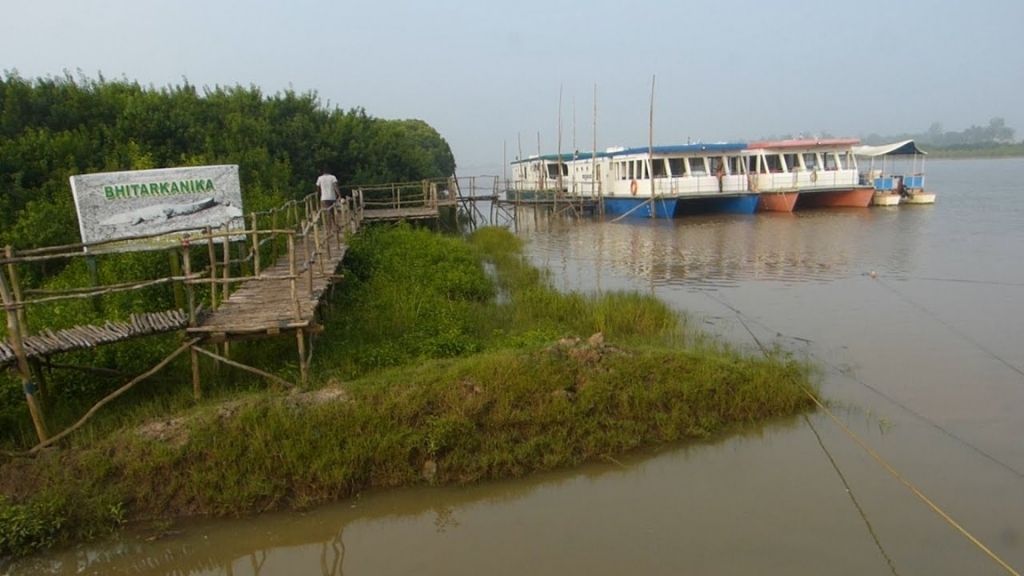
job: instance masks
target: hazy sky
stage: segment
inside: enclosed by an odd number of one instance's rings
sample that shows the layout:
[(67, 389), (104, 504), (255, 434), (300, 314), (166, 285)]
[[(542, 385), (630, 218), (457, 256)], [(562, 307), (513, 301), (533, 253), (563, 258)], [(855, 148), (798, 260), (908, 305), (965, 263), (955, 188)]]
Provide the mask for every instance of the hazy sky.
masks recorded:
[(925, 130), (937, 120), (948, 130), (961, 130), (1000, 115), (1024, 137), (1024, 0), (866, 0), (861, 2), (740, 0), (702, 2), (635, 0), (629, 2), (537, 0), (498, 3), (485, 0), (351, 1), (297, 0), (274, 2), (258, 0), (5, 0), (0, 6), (0, 68), (31, 78), (81, 72), (90, 77), (125, 78), (158, 87), (188, 81), (196, 85), (257, 85), (269, 94), (288, 88), (318, 92), (323, 102), (346, 109), (359, 106), (378, 118), (421, 118), (439, 130), (453, 148), (461, 175), (495, 174), (501, 167), (504, 147), (511, 160), (521, 141), (524, 154), (537, 152), (538, 132), (544, 153), (556, 150), (561, 88), (562, 151), (572, 150), (574, 115), (576, 148), (589, 149), (593, 140), (594, 91), (597, 86), (597, 147), (646, 145), (651, 81), (655, 77), (655, 144), (741, 139), (795, 133), (859, 136)]

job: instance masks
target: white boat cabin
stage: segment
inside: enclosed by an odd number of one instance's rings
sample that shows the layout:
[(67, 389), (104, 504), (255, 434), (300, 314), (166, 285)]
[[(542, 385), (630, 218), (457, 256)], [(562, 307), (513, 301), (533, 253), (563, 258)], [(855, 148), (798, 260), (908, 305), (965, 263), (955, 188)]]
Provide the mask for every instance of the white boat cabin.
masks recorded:
[(857, 185), (859, 180), (857, 162), (852, 147), (860, 141), (853, 139), (828, 139), (824, 140), (784, 140), (752, 142), (746, 152), (749, 159), (750, 175), (749, 189), (758, 192), (777, 192), (810, 191), (848, 188)]

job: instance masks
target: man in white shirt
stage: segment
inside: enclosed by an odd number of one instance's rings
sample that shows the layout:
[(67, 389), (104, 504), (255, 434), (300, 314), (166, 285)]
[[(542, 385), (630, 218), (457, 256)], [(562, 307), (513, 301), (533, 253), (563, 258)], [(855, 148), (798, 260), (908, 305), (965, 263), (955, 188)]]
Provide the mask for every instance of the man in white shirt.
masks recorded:
[(332, 226), (334, 221), (333, 214), (333, 207), (337, 199), (339, 188), (338, 179), (324, 167), (316, 182), (317, 189), (319, 190), (322, 209), (328, 212), (328, 220)]

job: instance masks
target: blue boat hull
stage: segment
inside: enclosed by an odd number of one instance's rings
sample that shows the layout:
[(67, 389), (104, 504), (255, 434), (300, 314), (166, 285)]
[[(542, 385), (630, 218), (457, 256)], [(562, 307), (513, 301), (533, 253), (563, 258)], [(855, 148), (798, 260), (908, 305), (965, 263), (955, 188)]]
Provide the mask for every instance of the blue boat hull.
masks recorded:
[[(605, 213), (610, 216), (618, 216), (629, 213), (628, 217), (643, 218), (673, 218), (677, 208), (677, 199), (657, 199), (652, 203), (643, 198), (613, 198), (605, 197), (604, 202)], [(645, 205), (637, 208), (639, 204)]]
[(754, 194), (726, 197), (710, 197), (680, 200), (677, 209), (677, 216), (718, 213), (733, 214), (754, 214), (758, 204), (758, 195)]
[[(740, 196), (692, 198), (680, 199), (676, 198), (655, 200), (653, 207), (646, 199), (634, 198), (604, 198), (605, 213), (611, 216), (617, 216), (628, 213), (629, 217), (646, 218), (670, 218), (678, 216), (715, 213), (740, 214), (754, 214), (758, 204), (758, 196), (754, 194)], [(638, 209), (639, 204), (646, 204)]]

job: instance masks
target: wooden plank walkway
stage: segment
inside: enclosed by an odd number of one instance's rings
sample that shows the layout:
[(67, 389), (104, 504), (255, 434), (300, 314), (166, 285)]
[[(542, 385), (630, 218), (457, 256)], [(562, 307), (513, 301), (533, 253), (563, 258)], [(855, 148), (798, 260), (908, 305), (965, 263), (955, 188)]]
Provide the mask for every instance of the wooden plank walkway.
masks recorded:
[(201, 317), (197, 325), (186, 329), (189, 334), (198, 336), (213, 335), (275, 334), (285, 330), (309, 328), (312, 324), (316, 309), (330, 284), (337, 278), (336, 271), (348, 247), (331, 235), (326, 242), (332, 242), (330, 254), (322, 254), (322, 262), (315, 260), (307, 265), (301, 263), (295, 283), (295, 300), (293, 296), (289, 257), (286, 253), (272, 267), (262, 270), (259, 277), (246, 280), (215, 310)]
[(438, 217), (438, 209), (433, 207), (410, 207), (412, 208), (384, 209), (366, 209), (363, 214), (363, 220), (367, 222), (378, 221), (395, 221), (402, 220), (433, 219)]
[[(98, 326), (81, 326), (55, 331), (45, 330), (38, 334), (27, 337), (23, 342), (27, 357), (33, 358), (43, 357), (58, 353), (82, 349), (89, 349), (101, 345), (137, 337), (152, 335), (180, 330), (188, 325), (188, 313), (181, 310), (170, 310), (162, 312), (132, 314), (127, 322), (116, 322), (110, 321)], [(11, 345), (5, 341), (0, 341), (0, 367), (15, 363), (16, 355)]]

